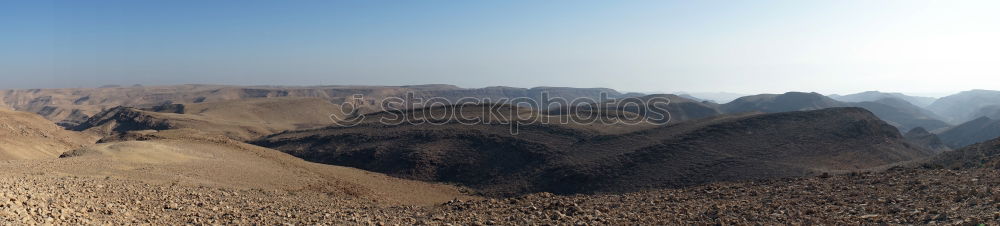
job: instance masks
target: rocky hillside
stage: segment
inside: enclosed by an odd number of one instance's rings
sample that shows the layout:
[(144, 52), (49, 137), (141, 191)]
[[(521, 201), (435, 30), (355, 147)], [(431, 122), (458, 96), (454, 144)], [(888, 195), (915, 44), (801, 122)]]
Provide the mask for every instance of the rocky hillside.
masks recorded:
[(865, 173), (799, 178), (787, 178), (714, 184), (678, 189), (663, 189), (633, 193), (615, 194), (558, 196), (546, 193), (498, 200), (481, 200), (449, 202), (440, 213), (440, 221), (429, 222), (469, 223), (474, 224), (481, 219), (517, 219), (514, 223), (507, 220), (487, 220), (487, 222), (521, 224), (562, 224), (568, 222), (576, 222), (594, 225), (613, 224), (648, 225), (801, 225), (820, 224), (843, 225), (986, 225), (1000, 221), (996, 211), (1000, 190), (995, 184), (1000, 178), (1000, 171), (995, 169), (953, 170), (894, 169), (887, 172)]
[(933, 163), (949, 168), (964, 168), (987, 167), (997, 168), (1000, 167), (1000, 138), (996, 138), (994, 139), (966, 146), (966, 147), (950, 152), (944, 153), (935, 157), (932, 162)]
[(519, 134), (511, 135), (509, 125), (496, 124), (462, 125), (456, 123), (437, 125), (386, 125), (375, 123), (364, 123), (354, 126), (288, 132), (270, 136), (254, 143), (280, 150), (310, 161), (355, 167), (405, 178), (456, 183), (472, 187), (486, 194), (507, 195), (544, 191), (563, 193), (621, 192), (657, 188), (690, 186), (709, 182), (809, 175), (821, 172), (838, 172), (883, 166), (928, 157), (932, 152), (906, 143), (897, 130), (874, 117), (870, 112), (856, 108), (834, 108), (825, 110), (758, 115), (754, 114), (732, 115), (688, 121), (665, 127), (647, 127), (641, 130), (617, 134), (585, 129), (578, 125), (554, 125), (544, 124), (519, 126)]
[(913, 144), (917, 145), (926, 149), (934, 151), (938, 153), (953, 150), (945, 144), (937, 135), (932, 133), (921, 127), (918, 127), (911, 130), (904, 135), (907, 141)]
[(661, 98), (669, 100), (669, 104), (665, 105), (666, 109), (670, 114), (670, 118), (672, 122), (681, 122), (690, 120), (701, 119), (723, 114), (719, 109), (719, 105), (711, 102), (700, 101), (694, 100), (671, 94), (667, 94), (665, 95), (651, 95), (637, 98), (644, 100), (649, 100), (652, 98)]

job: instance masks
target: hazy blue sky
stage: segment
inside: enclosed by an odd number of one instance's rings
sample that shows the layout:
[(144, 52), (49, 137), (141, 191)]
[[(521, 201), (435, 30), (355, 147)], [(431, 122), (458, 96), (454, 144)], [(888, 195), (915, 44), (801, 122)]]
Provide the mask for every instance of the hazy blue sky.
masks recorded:
[(341, 84), (401, 85), (406, 84), (446, 83), (467, 87), (502, 85), (526, 87), (541, 86), (607, 87), (631, 91), (723, 91), (745, 93), (800, 91), (847, 93), (868, 90), (938, 93), (979, 88), (1000, 90), (1000, 1), (888, 1), (870, 0), (848, 1), (580, 1), (385, 1), (369, 0), (347, 1), (180, 1), (80, 1), (7, 1), (0, 1), (0, 88), (87, 87), (108, 84), (170, 84), (193, 83), (300, 85)]

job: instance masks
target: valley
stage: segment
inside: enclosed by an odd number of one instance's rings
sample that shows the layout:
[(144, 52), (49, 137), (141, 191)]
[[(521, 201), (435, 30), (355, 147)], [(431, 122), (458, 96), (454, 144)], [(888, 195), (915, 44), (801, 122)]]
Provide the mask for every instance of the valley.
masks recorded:
[[(25, 224), (317, 224), (535, 224), (554, 223), (610, 224), (635, 223), (680, 224), (741, 224), (755, 222), (927, 224), (996, 221), (995, 178), (999, 148), (993, 138), (988, 116), (954, 126), (936, 113), (897, 96), (846, 103), (815, 93), (793, 93), (747, 96), (723, 105), (679, 96), (609, 93), (616, 99), (663, 100), (668, 118), (635, 124), (579, 123), (581, 114), (621, 120), (647, 115), (650, 110), (638, 105), (588, 103), (570, 108), (534, 109), (526, 106), (486, 104), (422, 105), (387, 112), (378, 102), (418, 92), (424, 98), (462, 99), (460, 95), (485, 98), (526, 98), (548, 92), (562, 98), (601, 98), (609, 90), (561, 88), (500, 88), (466, 89), (442, 85), (399, 87), (254, 88), (229, 86), (188, 85), (136, 91), (145, 87), (62, 90), (6, 91), (4, 104), (14, 110), (0, 110), (0, 170), (0, 187), (7, 187), (0, 211), (4, 223)], [(358, 91), (372, 97), (363, 101), (351, 100), (344, 93)], [(963, 209), (947, 209), (931, 204), (944, 200)], [(407, 119), (402, 124), (385, 124), (384, 118)], [(73, 97), (66, 93), (93, 96), (103, 93), (119, 93), (103, 97)], [(82, 118), (67, 117), (58, 111), (76, 112)], [(442, 121), (437, 118), (478, 119), (470, 121)], [(86, 99), (64, 104), (55, 99)], [(129, 100), (115, 99), (123, 92)], [(336, 120), (352, 121), (347, 127)], [(343, 112), (345, 105), (357, 111)]]

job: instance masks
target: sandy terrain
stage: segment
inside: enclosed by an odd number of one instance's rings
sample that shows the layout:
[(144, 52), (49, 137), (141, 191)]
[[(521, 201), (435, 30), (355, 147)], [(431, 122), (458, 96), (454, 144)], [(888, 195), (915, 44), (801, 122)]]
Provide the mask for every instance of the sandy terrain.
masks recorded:
[(41, 159), (58, 157), (61, 153), (72, 149), (82, 147), (90, 144), (97, 140), (97, 137), (64, 130), (51, 122), (35, 114), (24, 112), (18, 112), (0, 109), (0, 160), (29, 159)]
[[(5, 170), (0, 177), (0, 224), (26, 225), (50, 223), (57, 225), (100, 224), (186, 224), (199, 225), (222, 224), (371, 225), (615, 225), (630, 224), (661, 225), (692, 224), (903, 224), (964, 225), (1000, 222), (999, 171), (991, 169), (963, 170), (959, 171), (911, 169), (837, 176), (713, 184), (682, 189), (668, 189), (622, 194), (560, 196), (544, 193), (504, 199), (461, 199), (430, 205), (389, 204), (355, 196), (306, 190), (259, 189), (190, 184), (183, 182), (164, 183), (113, 176), (81, 176), (64, 173), (26, 172), (11, 173)], [(1, 165), (23, 167), (38, 163), (7, 163)]]

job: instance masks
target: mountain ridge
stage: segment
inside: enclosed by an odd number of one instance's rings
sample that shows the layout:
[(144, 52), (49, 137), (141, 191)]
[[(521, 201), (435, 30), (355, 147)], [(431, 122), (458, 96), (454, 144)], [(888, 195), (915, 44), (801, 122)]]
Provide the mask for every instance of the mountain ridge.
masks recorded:
[[(930, 155), (931, 151), (906, 143), (895, 128), (883, 122), (866, 110), (858, 108), (832, 108), (823, 110), (765, 114), (726, 115), (683, 122), (673, 126), (659, 127), (617, 134), (555, 125), (524, 125), (518, 135), (510, 135), (507, 127), (502, 125), (457, 126), (449, 124), (419, 127), (404, 125), (383, 126), (365, 123), (355, 127), (332, 127), (302, 131), (292, 131), (268, 136), (252, 143), (273, 148), (312, 161), (351, 166), (411, 179), (457, 183), (475, 188), (484, 194), (507, 195), (543, 191), (560, 193), (625, 192), (651, 188), (695, 185), (712, 181), (809, 175), (821, 172), (849, 171), (920, 159)], [(785, 153), (776, 159), (763, 160), (764, 151), (773, 157), (776, 152)], [(735, 166), (731, 168), (713, 168), (718, 164)], [(791, 142), (802, 139), (821, 142)], [(505, 159), (504, 165), (490, 159)], [(695, 176), (680, 172), (699, 174)]]
[(966, 147), (966, 146), (1000, 137), (1000, 120), (997, 120), (986, 117), (981, 117), (970, 121), (950, 128), (939, 133), (938, 136), (950, 147), (956, 149)]

